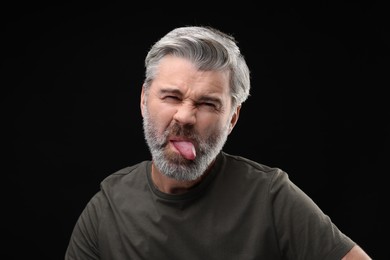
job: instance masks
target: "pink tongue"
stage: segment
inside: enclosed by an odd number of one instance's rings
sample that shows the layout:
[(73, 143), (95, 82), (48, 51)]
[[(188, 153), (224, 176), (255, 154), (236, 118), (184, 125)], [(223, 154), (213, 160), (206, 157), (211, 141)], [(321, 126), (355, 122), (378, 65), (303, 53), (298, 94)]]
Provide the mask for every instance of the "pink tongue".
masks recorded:
[(174, 141), (173, 144), (178, 151), (179, 151), (182, 156), (189, 160), (194, 160), (196, 156), (196, 153), (195, 148), (191, 142), (183, 141)]

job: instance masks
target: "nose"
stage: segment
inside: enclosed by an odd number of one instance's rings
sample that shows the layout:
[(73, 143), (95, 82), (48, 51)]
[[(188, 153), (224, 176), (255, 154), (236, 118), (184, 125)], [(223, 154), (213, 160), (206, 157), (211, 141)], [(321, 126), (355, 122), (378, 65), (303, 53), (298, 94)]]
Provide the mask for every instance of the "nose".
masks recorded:
[(174, 115), (173, 119), (177, 122), (182, 125), (191, 125), (195, 124), (196, 120), (196, 107), (191, 104), (186, 103), (182, 103), (181, 105), (177, 107), (176, 113)]

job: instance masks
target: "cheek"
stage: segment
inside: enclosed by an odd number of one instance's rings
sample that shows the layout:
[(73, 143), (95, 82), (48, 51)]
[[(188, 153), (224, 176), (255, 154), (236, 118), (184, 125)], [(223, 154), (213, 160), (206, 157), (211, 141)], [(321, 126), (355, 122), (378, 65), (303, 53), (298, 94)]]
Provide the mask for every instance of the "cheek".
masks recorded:
[(222, 131), (222, 128), (223, 130), (225, 126), (221, 119), (222, 118), (211, 116), (205, 116), (201, 117), (198, 117), (197, 120), (197, 125), (196, 127), (200, 133), (204, 136), (208, 136), (216, 133)]
[(172, 120), (173, 116), (173, 110), (166, 107), (156, 106), (150, 105), (148, 108), (149, 115), (150, 119), (153, 123), (153, 126), (158, 129), (158, 132), (161, 133), (165, 131), (165, 130), (170, 124)]

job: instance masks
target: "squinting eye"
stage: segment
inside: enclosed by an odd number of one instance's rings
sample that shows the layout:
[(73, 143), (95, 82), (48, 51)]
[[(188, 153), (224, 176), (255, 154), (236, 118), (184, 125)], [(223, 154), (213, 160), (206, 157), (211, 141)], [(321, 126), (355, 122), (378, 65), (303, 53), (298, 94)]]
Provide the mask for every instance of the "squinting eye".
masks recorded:
[(166, 96), (162, 99), (168, 99), (175, 100), (179, 100), (179, 98), (175, 96)]
[(163, 102), (175, 104), (178, 103), (182, 102), (181, 101), (180, 97), (176, 96), (163, 96), (162, 99)]
[(204, 103), (202, 104), (210, 107), (214, 107), (216, 106), (212, 103)]
[(207, 109), (216, 110), (218, 110), (218, 108), (216, 104), (215, 103), (207, 102), (203, 102), (199, 104), (198, 105)]

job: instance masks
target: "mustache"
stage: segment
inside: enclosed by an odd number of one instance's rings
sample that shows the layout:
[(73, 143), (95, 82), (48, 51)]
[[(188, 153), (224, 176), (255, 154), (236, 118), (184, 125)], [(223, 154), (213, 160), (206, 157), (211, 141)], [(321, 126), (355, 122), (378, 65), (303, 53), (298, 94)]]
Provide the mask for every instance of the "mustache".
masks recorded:
[(186, 126), (188, 125), (183, 126), (176, 123), (175, 124), (168, 128), (164, 133), (164, 138), (165, 140), (163, 144), (161, 145), (163, 146), (167, 145), (169, 136), (177, 136), (184, 137), (187, 139), (192, 140), (198, 143), (200, 142), (199, 138), (199, 134), (196, 131), (192, 126)]
[(170, 134), (178, 136), (182, 136), (187, 138), (192, 139), (196, 138), (198, 136), (193, 126), (182, 126), (178, 124), (174, 124), (169, 130)]

